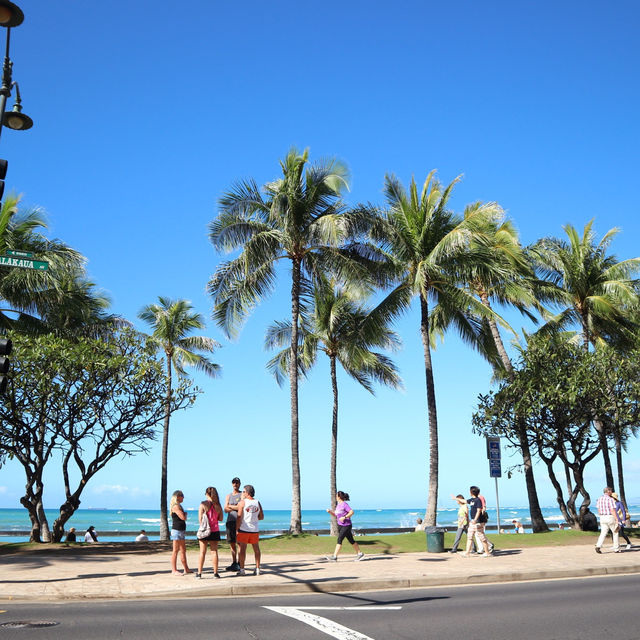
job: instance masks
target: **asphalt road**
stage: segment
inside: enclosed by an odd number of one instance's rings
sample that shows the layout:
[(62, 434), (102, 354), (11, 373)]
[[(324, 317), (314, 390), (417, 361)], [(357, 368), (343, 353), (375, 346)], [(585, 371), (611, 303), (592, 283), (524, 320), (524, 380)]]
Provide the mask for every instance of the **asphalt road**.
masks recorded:
[[(23, 604), (3, 603), (0, 607), (0, 638), (95, 640), (120, 638), (188, 640), (211, 639), (238, 640), (319, 640), (330, 638), (345, 640), (530, 640), (583, 640), (600, 637), (634, 640), (640, 638), (640, 575), (628, 576), (438, 588), (333, 595), (317, 594), (281, 597), (212, 598), (141, 601), (123, 601), (49, 604)], [(21, 623), (58, 623), (53, 626), (30, 627), (15, 625)]]

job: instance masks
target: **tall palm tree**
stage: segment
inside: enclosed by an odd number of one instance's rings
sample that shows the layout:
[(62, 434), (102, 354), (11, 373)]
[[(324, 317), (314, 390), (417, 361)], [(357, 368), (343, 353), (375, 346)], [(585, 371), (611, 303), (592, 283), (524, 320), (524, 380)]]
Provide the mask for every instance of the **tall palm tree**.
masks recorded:
[[(620, 230), (613, 227), (597, 242), (592, 220), (585, 225), (581, 235), (571, 224), (563, 226), (568, 239), (544, 238), (531, 247), (529, 252), (541, 279), (547, 285), (541, 289), (541, 295), (561, 309), (540, 331), (559, 331), (579, 327), (576, 337), (580, 338), (586, 351), (592, 346), (609, 342), (622, 346), (632, 342), (638, 327), (628, 310), (638, 306), (638, 287), (640, 281), (636, 276), (640, 270), (640, 257), (620, 261), (608, 252), (610, 244)], [(599, 418), (594, 415), (594, 425), (597, 431), (602, 449), (607, 485), (614, 486), (606, 429)]]
[(207, 357), (197, 352), (212, 353), (220, 346), (213, 338), (187, 335), (193, 331), (206, 328), (202, 315), (194, 311), (190, 302), (185, 300), (173, 300), (160, 296), (157, 304), (146, 305), (137, 316), (152, 328), (151, 340), (156, 344), (159, 351), (163, 352), (166, 360), (167, 382), (163, 436), (160, 505), (161, 514), (160, 533), (160, 540), (169, 540), (169, 531), (167, 515), (167, 471), (168, 443), (171, 407), (173, 368), (180, 377), (186, 375), (184, 366), (191, 366), (213, 378), (219, 376), (220, 366), (211, 362)]
[(309, 165), (307, 149), (302, 154), (292, 148), (281, 162), (282, 177), (259, 188), (253, 179), (238, 183), (220, 199), (220, 214), (209, 224), (210, 240), (216, 249), (228, 252), (241, 248), (240, 256), (218, 266), (208, 285), (208, 290), (214, 301), (214, 318), (229, 337), (235, 335), (238, 327), (255, 305), (275, 287), (278, 262), (287, 261), (291, 269), (291, 332), (289, 372), (291, 415), (292, 501), (290, 531), (295, 534), (302, 532), (298, 443), (299, 420), (298, 411), (298, 331), (301, 300), (308, 291), (312, 280), (318, 273), (333, 272), (346, 281), (359, 270), (352, 259), (353, 247), (348, 251), (341, 248), (341, 244), (352, 232), (354, 218), (345, 211), (340, 198), (342, 190), (347, 187), (347, 168), (334, 158)]
[[(303, 317), (300, 329), (300, 348), (299, 370), (304, 376), (315, 363), (319, 352), (323, 352), (329, 357), (331, 386), (333, 395), (330, 464), (330, 504), (335, 510), (337, 485), (338, 398), (337, 364), (340, 363), (347, 374), (361, 384), (368, 391), (374, 395), (374, 381), (397, 389), (403, 386), (395, 364), (387, 355), (372, 350), (378, 348), (394, 350), (400, 345), (400, 338), (389, 327), (391, 316), (387, 307), (383, 304), (371, 309), (365, 308), (357, 296), (348, 287), (340, 286), (330, 280), (320, 279), (315, 285), (312, 295), (312, 307), (308, 315)], [(291, 343), (291, 322), (280, 322), (268, 328), (265, 344), (268, 349), (285, 347)], [(284, 348), (269, 361), (268, 367), (280, 385), (289, 369), (290, 349)], [(331, 534), (337, 535), (337, 521), (332, 517)]]
[(476, 345), (480, 331), (479, 323), (473, 317), (488, 317), (496, 315), (475, 299), (465, 286), (464, 272), (469, 270), (472, 264), (487, 259), (483, 252), (470, 250), (471, 239), (481, 237), (484, 222), (489, 214), (481, 208), (464, 218), (455, 214), (448, 208), (449, 197), (459, 177), (444, 188), (431, 171), (420, 192), (413, 177), (408, 192), (394, 175), (386, 175), (384, 189), (389, 209), (372, 228), (371, 234), (397, 268), (398, 285), (392, 293), (399, 308), (407, 307), (414, 296), (419, 300), (421, 315), (420, 328), (423, 346), (428, 412), (429, 454), (429, 483), (425, 523), (430, 526), (436, 524), (438, 485), (438, 423), (431, 349), (431, 305), (442, 304), (448, 308), (450, 321), (464, 340)]
[[(481, 242), (472, 241), (472, 246), (477, 245), (477, 251), (485, 253), (487, 259), (470, 262), (467, 277), (469, 289), (485, 307), (492, 309), (494, 304), (513, 307), (537, 323), (537, 318), (530, 313), (529, 309), (541, 309), (534, 292), (533, 271), (519, 240), (517, 231), (511, 221), (506, 219), (503, 209), (495, 202), (483, 203), (477, 202), (465, 208), (463, 217), (467, 218), (482, 210), (487, 214), (483, 221)], [(542, 514), (538, 498), (527, 431), (523, 419), (515, 425), (523, 461), (523, 467), (533, 531), (542, 532), (549, 530)], [(495, 375), (499, 377), (505, 376), (512, 381), (514, 374), (514, 368), (501, 336), (498, 318), (490, 316), (479, 319), (490, 337), (490, 350), (480, 350), (494, 368)], [(437, 329), (445, 330), (447, 322), (446, 313), (439, 316), (435, 312), (432, 325)], [(442, 328), (437, 327), (439, 322), (445, 323)]]

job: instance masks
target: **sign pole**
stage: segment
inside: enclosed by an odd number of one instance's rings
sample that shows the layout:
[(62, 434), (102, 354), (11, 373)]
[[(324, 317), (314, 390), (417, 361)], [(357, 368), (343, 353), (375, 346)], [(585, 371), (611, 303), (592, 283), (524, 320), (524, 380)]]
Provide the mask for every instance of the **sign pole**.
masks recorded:
[(500, 516), (499, 503), (498, 482), (498, 478), (501, 477), (501, 460), (500, 437), (486, 437), (487, 457), (489, 460), (490, 477), (495, 479), (496, 498), (497, 518), (497, 529), (499, 534), (500, 528)]
[(496, 498), (497, 516), (497, 529), (498, 535), (500, 532), (500, 521), (501, 523), (500, 514), (499, 502), (498, 483), (498, 479), (496, 476), (495, 481)]

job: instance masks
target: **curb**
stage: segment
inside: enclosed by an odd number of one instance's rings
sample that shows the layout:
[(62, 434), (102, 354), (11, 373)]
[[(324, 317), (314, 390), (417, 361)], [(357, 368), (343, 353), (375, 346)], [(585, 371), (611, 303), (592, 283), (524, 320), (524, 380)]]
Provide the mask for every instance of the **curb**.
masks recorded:
[(134, 593), (109, 596), (102, 594), (80, 594), (76, 596), (38, 596), (0, 597), (0, 603), (37, 602), (66, 602), (169, 599), (217, 597), (287, 595), (297, 594), (354, 592), (448, 586), (463, 586), (468, 585), (576, 578), (621, 575), (640, 574), (640, 564), (627, 566), (590, 567), (579, 570), (543, 570), (486, 574), (471, 574), (464, 577), (422, 577), (403, 579), (386, 579), (331, 580), (320, 583), (309, 581), (292, 584), (267, 585), (261, 584), (253, 585), (207, 586), (185, 590), (171, 590), (148, 593)]

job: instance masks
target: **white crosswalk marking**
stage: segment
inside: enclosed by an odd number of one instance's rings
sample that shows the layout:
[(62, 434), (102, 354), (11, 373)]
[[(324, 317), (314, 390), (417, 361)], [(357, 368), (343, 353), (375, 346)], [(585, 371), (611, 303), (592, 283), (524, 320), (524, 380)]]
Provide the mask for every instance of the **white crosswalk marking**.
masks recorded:
[(339, 640), (375, 640), (370, 637), (348, 628), (333, 621), (323, 617), (309, 613), (305, 610), (354, 610), (363, 611), (398, 610), (402, 608), (399, 606), (365, 606), (343, 607), (279, 607), (265, 606), (266, 609), (291, 617), (311, 626)]

